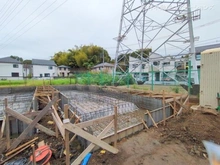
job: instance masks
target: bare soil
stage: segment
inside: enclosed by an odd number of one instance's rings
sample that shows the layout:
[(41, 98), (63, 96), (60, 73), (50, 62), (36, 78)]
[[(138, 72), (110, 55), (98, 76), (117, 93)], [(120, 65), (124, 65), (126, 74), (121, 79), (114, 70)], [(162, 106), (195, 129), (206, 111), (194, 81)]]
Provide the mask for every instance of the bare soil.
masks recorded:
[(88, 165), (156, 165), (160, 165), (164, 164), (171, 165), (198, 165), (205, 165), (209, 164), (206, 151), (202, 143), (202, 140), (206, 140), (216, 142), (214, 143), (220, 144), (220, 127), (219, 122), (220, 118), (219, 114), (218, 116), (203, 114), (199, 111), (189, 112), (183, 114), (179, 117), (171, 119), (167, 122), (165, 126), (161, 125), (157, 128), (151, 128), (139, 133), (139, 134), (126, 139), (123, 139), (118, 145), (120, 152), (116, 155), (106, 152), (106, 154), (101, 154), (98, 152), (93, 153), (92, 157)]

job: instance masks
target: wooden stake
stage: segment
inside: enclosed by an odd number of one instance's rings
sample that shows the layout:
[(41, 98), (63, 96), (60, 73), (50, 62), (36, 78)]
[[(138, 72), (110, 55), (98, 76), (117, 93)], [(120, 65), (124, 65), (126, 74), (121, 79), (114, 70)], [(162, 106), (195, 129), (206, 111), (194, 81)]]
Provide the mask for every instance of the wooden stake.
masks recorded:
[[(65, 142), (66, 156), (66, 165), (69, 165), (70, 163), (70, 158), (69, 143), (69, 132), (66, 128), (65, 130)], [(68, 119), (69, 109), (69, 105), (65, 104), (64, 107), (64, 118), (67, 119)]]
[(36, 161), (35, 152), (35, 145), (33, 144), (30, 146), (32, 147), (33, 157), (33, 165), (36, 165)]
[(117, 106), (115, 106), (114, 109), (114, 147), (117, 148), (117, 115), (118, 117), (117, 110)]
[(174, 96), (174, 113), (175, 117), (177, 113), (176, 102), (176, 96)]
[(6, 143), (7, 149), (8, 150), (9, 149), (11, 144), (10, 139), (10, 122), (9, 117), (7, 112), (8, 102), (7, 98), (5, 98), (5, 114), (6, 118), (5, 118), (6, 132), (6, 139), (7, 145)]
[(163, 125), (165, 126), (166, 113), (165, 110), (165, 94), (163, 89), (163, 101), (162, 99), (163, 107), (163, 121), (164, 119)]

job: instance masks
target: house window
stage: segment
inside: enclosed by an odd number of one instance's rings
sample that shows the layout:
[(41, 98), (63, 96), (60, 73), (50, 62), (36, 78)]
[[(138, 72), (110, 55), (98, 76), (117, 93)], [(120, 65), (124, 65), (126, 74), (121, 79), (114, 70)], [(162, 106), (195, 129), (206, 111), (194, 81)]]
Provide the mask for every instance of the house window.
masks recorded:
[(158, 66), (159, 64), (159, 62), (158, 61), (154, 61), (153, 64), (154, 66)]
[(11, 75), (13, 77), (19, 77), (19, 73), (12, 72)]
[(167, 66), (170, 65), (170, 62), (165, 62), (164, 61), (163, 66)]
[(41, 75), (40, 73), (40, 77), (43, 77), (42, 73)]
[(19, 68), (19, 65), (17, 64), (13, 64), (13, 68)]
[(137, 68), (138, 66), (138, 64), (132, 64), (132, 68)]
[(50, 77), (50, 73), (46, 73), (45, 72), (44, 77)]
[(66, 71), (66, 68), (64, 68), (64, 71)]
[(145, 64), (142, 64), (142, 69), (145, 69)]
[(48, 69), (51, 70), (53, 69), (53, 66), (49, 66)]
[(62, 68), (59, 68), (59, 70), (62, 70)]
[(196, 54), (196, 60), (199, 61), (201, 60), (201, 54)]

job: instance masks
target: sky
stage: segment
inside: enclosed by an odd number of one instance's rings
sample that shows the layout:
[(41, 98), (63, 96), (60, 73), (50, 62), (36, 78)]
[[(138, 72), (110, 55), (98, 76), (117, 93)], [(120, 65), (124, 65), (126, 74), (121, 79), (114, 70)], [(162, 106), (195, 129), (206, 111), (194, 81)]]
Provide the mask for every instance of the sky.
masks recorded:
[[(118, 36), (122, 5), (122, 0), (42, 0), (0, 0), (0, 58), (12, 55), (21, 57), (24, 59), (31, 59), (35, 58), (42, 59), (49, 59), (57, 52), (67, 50), (76, 46), (94, 44), (103, 47), (108, 51), (110, 56), (114, 59), (117, 41), (113, 39)], [(200, 37), (200, 40), (195, 44), (199, 46), (202, 45), (211, 44), (220, 42), (219, 25), (220, 27), (220, 9), (220, 0), (191, 0), (192, 9), (201, 9), (202, 13), (200, 20), (194, 22), (194, 35)], [(204, 26), (200, 26), (212, 22), (214, 23)]]

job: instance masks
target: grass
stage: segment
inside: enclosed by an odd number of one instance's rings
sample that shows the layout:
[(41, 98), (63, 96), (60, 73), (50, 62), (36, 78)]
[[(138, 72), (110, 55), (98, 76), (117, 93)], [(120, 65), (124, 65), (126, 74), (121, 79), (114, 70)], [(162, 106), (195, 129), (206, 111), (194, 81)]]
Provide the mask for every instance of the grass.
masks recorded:
[(75, 82), (76, 82), (74, 78), (63, 78), (61, 79), (42, 80), (31, 79), (23, 80), (0, 80), (0, 87), (17, 86), (40, 86), (44, 84), (47, 85), (64, 85), (75, 84)]

